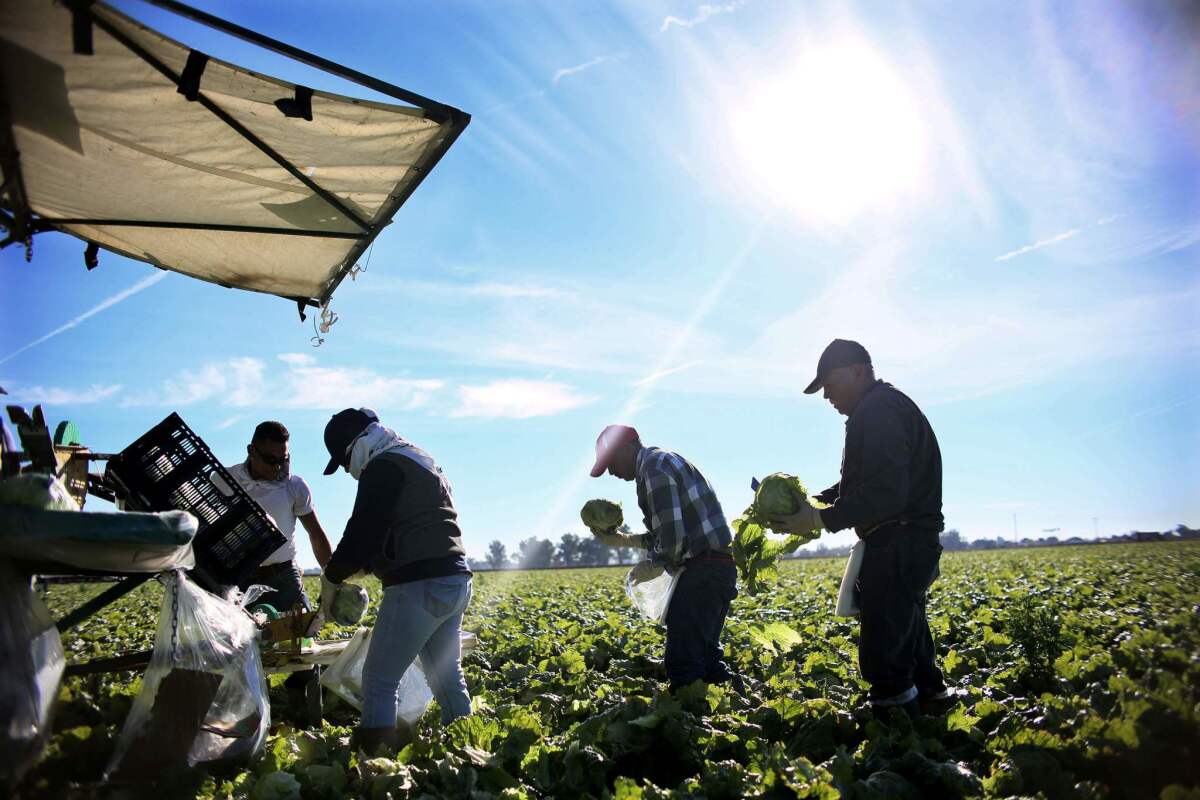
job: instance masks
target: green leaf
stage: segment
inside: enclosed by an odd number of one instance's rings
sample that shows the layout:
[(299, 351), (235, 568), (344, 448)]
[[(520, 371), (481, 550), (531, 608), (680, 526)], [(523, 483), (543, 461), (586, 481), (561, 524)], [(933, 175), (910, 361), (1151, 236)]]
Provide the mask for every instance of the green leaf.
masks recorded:
[(778, 652), (786, 652), (803, 641), (800, 634), (782, 622), (772, 622), (762, 625), (757, 624), (749, 626), (748, 633), (753, 643), (773, 653)]

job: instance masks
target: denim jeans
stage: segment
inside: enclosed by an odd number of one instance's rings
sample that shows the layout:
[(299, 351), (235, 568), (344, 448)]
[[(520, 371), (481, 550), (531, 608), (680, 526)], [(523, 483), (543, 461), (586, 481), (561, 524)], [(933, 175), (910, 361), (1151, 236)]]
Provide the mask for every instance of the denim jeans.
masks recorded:
[(443, 723), (470, 714), (470, 700), (461, 665), (461, 622), (472, 595), (472, 584), (470, 575), (453, 575), (397, 584), (386, 587), (363, 668), (364, 702), (361, 725), (365, 728), (393, 727), (397, 722), (397, 691), (403, 674), (418, 656), (429, 686), (440, 707)]
[(881, 528), (868, 535), (858, 582), (861, 608), (860, 618), (859, 663), (862, 676), (870, 685), (871, 702), (881, 705), (902, 704), (921, 696), (937, 694), (945, 688), (943, 676), (935, 662), (934, 644), (926, 615), (927, 591), (939, 574), (941, 547), (935, 532), (913, 530), (895, 525)]
[(672, 596), (665, 619), (667, 632), (664, 664), (672, 692), (699, 679), (712, 683), (723, 683), (732, 679), (733, 673), (724, 661), (720, 637), (732, 601), (736, 596), (736, 568), (732, 559), (727, 561), (696, 558), (688, 561)]

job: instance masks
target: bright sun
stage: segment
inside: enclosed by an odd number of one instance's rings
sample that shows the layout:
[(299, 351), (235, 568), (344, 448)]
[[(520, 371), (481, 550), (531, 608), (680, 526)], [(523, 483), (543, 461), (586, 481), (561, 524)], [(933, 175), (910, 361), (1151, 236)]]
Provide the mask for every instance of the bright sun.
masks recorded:
[(733, 116), (733, 137), (742, 164), (756, 191), (766, 194), (771, 203), (788, 208), (811, 223), (840, 226), (866, 211), (893, 209), (921, 188), (925, 168), (926, 132), (912, 94), (890, 66), (867, 45), (850, 42), (808, 49), (789, 71), (750, 89), (744, 106)]

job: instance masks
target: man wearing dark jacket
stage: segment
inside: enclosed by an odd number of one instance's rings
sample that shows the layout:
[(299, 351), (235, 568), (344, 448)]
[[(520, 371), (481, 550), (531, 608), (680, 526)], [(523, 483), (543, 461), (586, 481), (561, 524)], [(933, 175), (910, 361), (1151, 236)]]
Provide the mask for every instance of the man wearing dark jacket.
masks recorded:
[(933, 641), (926, 615), (927, 590), (939, 573), (942, 491), (942, 468), (938, 443), (929, 422), (913, 401), (885, 381), (876, 379), (868, 352), (858, 342), (836, 339), (821, 353), (816, 377), (804, 391), (809, 395), (823, 388), (824, 396), (847, 421), (840, 481), (815, 497), (829, 508), (806, 507), (782, 522), (793, 531), (853, 529), (866, 544), (858, 581), (860, 612), (859, 664), (863, 677), (870, 685), (870, 704), (883, 717), (895, 706), (913, 715), (918, 709), (933, 711), (952, 697), (936, 664)]
[(382, 425), (370, 409), (345, 409), (332, 417), (323, 436), (331, 458), (324, 472), (328, 475), (343, 467), (359, 484), (351, 518), (322, 576), (321, 614), (327, 613), (337, 592), (335, 586), (361, 570), (375, 574), (385, 588), (363, 669), (363, 711), (358, 742), (369, 753), (381, 744), (401, 744), (408, 733), (398, 716), (397, 691), (404, 673), (417, 657), (446, 723), (470, 713), (470, 700), (461, 665), (461, 622), (471, 596), (471, 572), (468, 567), (448, 479), (430, 455)]

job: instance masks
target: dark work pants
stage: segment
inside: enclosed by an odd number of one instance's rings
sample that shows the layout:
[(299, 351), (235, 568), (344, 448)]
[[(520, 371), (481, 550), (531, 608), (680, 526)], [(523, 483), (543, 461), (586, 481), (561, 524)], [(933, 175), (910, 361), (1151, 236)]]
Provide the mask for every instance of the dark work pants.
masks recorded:
[(665, 622), (667, 631), (664, 664), (672, 692), (700, 679), (708, 683), (723, 683), (732, 679), (733, 673), (724, 661), (720, 638), (731, 601), (736, 597), (736, 569), (733, 560), (716, 559), (710, 556), (688, 559), (670, 602)]
[(900, 703), (922, 696), (934, 695), (946, 688), (943, 676), (936, 664), (934, 645), (926, 614), (927, 590), (938, 575), (941, 548), (936, 532), (915, 530), (901, 525), (888, 525), (868, 534), (858, 583), (861, 610), (860, 617), (859, 664), (862, 676), (870, 685), (869, 699), (876, 703)]
[(254, 604), (264, 603), (270, 605), (280, 612), (288, 611), (300, 604), (307, 610), (312, 609), (304, 592), (301, 574), (293, 561), (279, 563), (259, 566), (240, 587), (243, 591), (253, 584), (264, 584), (275, 590), (262, 595)]
[[(255, 583), (269, 586), (276, 591), (263, 594), (253, 605), (261, 603), (269, 604), (280, 612), (290, 611), (297, 606), (302, 606), (306, 611), (312, 608), (304, 591), (301, 574), (294, 561), (290, 561), (268, 565), (261, 565), (240, 587), (243, 591)], [(301, 688), (310, 678), (310, 670), (305, 669), (291, 673), (285, 681), (285, 685), (290, 688)]]

